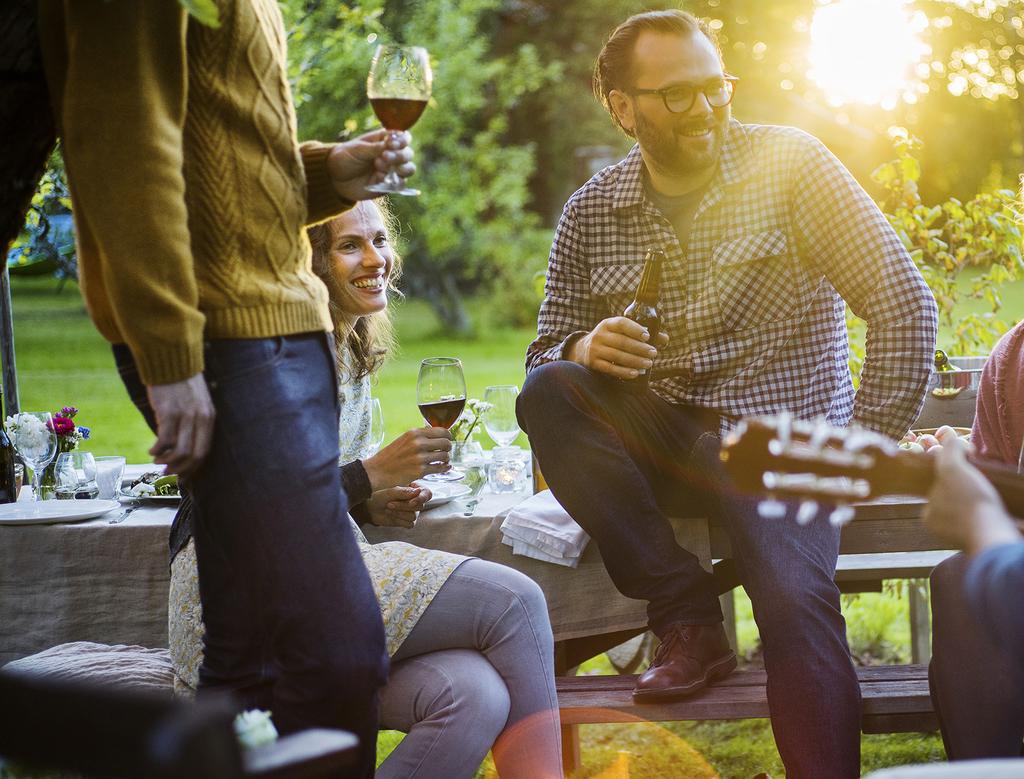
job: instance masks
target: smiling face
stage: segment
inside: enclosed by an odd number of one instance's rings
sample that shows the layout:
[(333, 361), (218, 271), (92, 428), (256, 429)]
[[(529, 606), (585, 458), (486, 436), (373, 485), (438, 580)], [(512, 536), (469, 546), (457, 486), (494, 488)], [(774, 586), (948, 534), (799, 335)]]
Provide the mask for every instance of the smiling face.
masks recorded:
[[(719, 108), (712, 107), (700, 92), (688, 112), (680, 113), (669, 112), (661, 96), (655, 94), (633, 95), (614, 89), (609, 95), (609, 101), (623, 127), (636, 136), (647, 165), (662, 176), (687, 177), (712, 169), (718, 162), (731, 113), (729, 105)], [(712, 42), (700, 33), (684, 35), (645, 31), (637, 38), (633, 49), (631, 73), (632, 87), (638, 89), (661, 89), (681, 84), (701, 86), (723, 78), (724, 74), (720, 58)]]
[(332, 221), (330, 227), (331, 239), (327, 261), (328, 265), (327, 284), (331, 300), (348, 316), (361, 317), (381, 311), (387, 307), (388, 285), (394, 262), (394, 254), (381, 213), (372, 202), (364, 201)]

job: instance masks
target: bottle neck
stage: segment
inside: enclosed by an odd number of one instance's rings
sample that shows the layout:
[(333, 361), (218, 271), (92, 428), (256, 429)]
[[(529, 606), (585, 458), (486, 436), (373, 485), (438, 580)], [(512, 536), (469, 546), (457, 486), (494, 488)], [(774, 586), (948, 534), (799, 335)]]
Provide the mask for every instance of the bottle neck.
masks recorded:
[(661, 265), (662, 256), (660, 252), (651, 252), (646, 260), (641, 280), (636, 293), (635, 300), (639, 303), (652, 306), (656, 306), (659, 300), (660, 293)]

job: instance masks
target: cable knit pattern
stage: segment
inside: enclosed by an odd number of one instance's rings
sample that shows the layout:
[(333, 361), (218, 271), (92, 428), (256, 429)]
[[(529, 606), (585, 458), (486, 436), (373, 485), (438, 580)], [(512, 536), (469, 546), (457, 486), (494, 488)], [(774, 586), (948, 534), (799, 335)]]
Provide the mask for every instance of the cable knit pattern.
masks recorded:
[(209, 28), (188, 17), (175, 0), (40, 0), (40, 31), (48, 82), (62, 134), (75, 212), (83, 295), (94, 322), (108, 341), (129, 343), (146, 385), (181, 381), (202, 369), (203, 338), (257, 338), (331, 329), (325, 288), (311, 271), (309, 246), (303, 229), (311, 214), (317, 221), (349, 208), (329, 184), (326, 168), (328, 147), (297, 144), (296, 119), (287, 82), (286, 37), (280, 11), (274, 0), (218, 0), (221, 26)]

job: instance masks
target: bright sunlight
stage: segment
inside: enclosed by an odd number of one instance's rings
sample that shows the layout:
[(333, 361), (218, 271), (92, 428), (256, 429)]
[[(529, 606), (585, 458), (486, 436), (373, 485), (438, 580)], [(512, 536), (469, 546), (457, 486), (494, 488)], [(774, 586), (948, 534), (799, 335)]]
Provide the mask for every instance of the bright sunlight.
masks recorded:
[(905, 0), (839, 0), (816, 9), (811, 25), (810, 76), (824, 91), (829, 102), (835, 105), (854, 103), (877, 105), (891, 111), (901, 99), (915, 103), (917, 94), (924, 86), (916, 75), (917, 66), (931, 50), (919, 37), (928, 24), (925, 14), (908, 9)]

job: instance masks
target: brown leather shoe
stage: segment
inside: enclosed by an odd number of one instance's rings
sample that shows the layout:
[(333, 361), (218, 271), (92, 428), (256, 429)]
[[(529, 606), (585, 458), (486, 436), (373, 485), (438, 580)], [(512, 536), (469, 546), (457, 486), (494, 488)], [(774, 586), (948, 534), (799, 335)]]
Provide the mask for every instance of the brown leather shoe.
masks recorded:
[(670, 627), (657, 651), (651, 666), (641, 675), (633, 692), (633, 699), (637, 702), (658, 702), (686, 697), (704, 689), (709, 683), (723, 678), (737, 668), (737, 660), (729, 644), (722, 624), (697, 626), (676, 623)]

